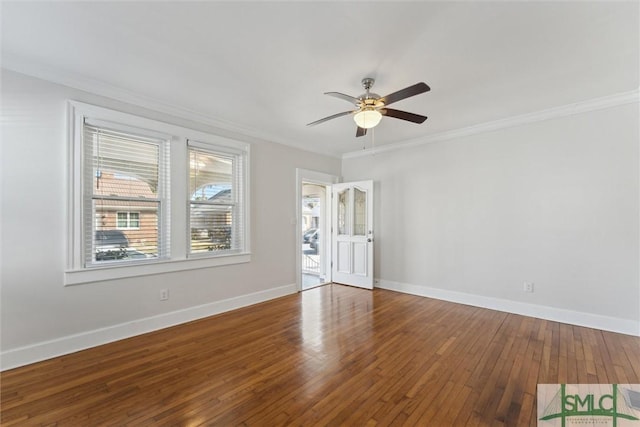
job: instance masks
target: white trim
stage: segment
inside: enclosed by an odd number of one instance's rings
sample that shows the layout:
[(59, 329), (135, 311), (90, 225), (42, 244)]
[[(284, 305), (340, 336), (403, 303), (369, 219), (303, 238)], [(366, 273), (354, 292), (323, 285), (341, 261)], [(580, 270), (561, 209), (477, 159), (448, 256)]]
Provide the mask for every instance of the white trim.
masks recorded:
[(44, 360), (116, 341), (203, 318), (296, 293), (296, 284), (291, 284), (257, 292), (171, 312), (132, 321), (116, 325), (64, 337), (6, 351), (0, 353), (0, 370), (7, 370)]
[(178, 136), (183, 137), (189, 140), (230, 148), (234, 148), (238, 151), (249, 151), (250, 143), (232, 139), (222, 136), (210, 133), (203, 132), (182, 126), (172, 124), (104, 107), (73, 100), (68, 100), (70, 115), (77, 115), (78, 118), (87, 117), (94, 123), (108, 123), (121, 129), (127, 130), (126, 126), (131, 126), (131, 128), (139, 133), (142, 131), (148, 132), (149, 136), (165, 136), (161, 139), (169, 139), (173, 136)]
[(495, 310), (510, 313), (532, 317), (569, 324), (615, 332), (635, 336), (640, 336), (640, 321), (618, 318), (539, 305), (453, 291), (386, 280), (376, 279), (374, 287), (420, 296)]
[(214, 267), (243, 263), (247, 263), (251, 261), (251, 253), (241, 253), (239, 254), (224, 254), (202, 258), (177, 259), (169, 260), (151, 260), (123, 262), (101, 266), (93, 266), (89, 268), (65, 271), (65, 278), (64, 282), (65, 286), (84, 284), (126, 278), (152, 275)]
[(594, 111), (632, 103), (640, 103), (640, 89), (630, 91), (561, 106), (493, 121), (416, 138), (402, 142), (380, 146), (372, 150), (360, 150), (346, 153), (342, 155), (342, 159), (353, 158), (424, 145), (430, 143), (450, 140), (521, 125)]
[(166, 102), (75, 73), (58, 69), (20, 57), (14, 54), (3, 53), (2, 68), (76, 89), (88, 92), (177, 117), (211, 126), (223, 131), (230, 132), (240, 137), (248, 137), (257, 141), (268, 141), (341, 159), (365, 156), (377, 153), (418, 146), (432, 142), (443, 141), (524, 124), (612, 107), (640, 101), (640, 90), (638, 89), (530, 113), (420, 137), (402, 142), (380, 146), (374, 150), (360, 150), (343, 154), (330, 153), (320, 148), (308, 147), (293, 144), (263, 130), (256, 130), (228, 121), (221, 120), (188, 108)]
[(9, 53), (3, 53), (1, 68), (69, 87), (137, 106), (183, 119), (211, 126), (225, 133), (231, 133), (233, 138), (240, 137), (250, 138), (258, 142), (268, 141), (340, 159), (340, 154), (326, 152), (321, 146), (308, 148), (293, 144), (263, 130), (253, 129), (231, 121), (223, 120), (183, 106), (166, 102), (162, 100), (109, 84), (99, 80), (90, 78), (80, 74), (62, 70)]

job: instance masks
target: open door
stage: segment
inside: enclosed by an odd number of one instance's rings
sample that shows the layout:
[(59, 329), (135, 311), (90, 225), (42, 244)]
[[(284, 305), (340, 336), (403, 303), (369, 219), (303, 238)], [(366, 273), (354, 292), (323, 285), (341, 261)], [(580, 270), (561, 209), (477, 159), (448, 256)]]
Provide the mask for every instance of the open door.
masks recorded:
[(333, 282), (360, 287), (373, 290), (373, 181), (359, 181), (347, 183), (333, 184), (332, 191), (332, 277)]

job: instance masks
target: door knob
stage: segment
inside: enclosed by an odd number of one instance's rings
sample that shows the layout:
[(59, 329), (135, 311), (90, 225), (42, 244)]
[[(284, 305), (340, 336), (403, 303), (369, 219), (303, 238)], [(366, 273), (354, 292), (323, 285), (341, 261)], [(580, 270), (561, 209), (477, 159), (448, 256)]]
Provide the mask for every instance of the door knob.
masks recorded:
[(372, 242), (372, 240), (373, 239), (369, 238), (368, 237), (367, 242)]

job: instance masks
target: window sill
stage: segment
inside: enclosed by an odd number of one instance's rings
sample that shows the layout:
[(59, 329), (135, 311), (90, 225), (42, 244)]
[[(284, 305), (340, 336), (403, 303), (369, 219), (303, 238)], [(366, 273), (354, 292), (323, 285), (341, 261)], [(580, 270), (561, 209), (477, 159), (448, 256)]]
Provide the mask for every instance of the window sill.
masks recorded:
[(104, 281), (127, 278), (159, 274), (181, 271), (237, 264), (250, 262), (251, 258), (250, 253), (223, 255), (214, 257), (185, 259), (177, 260), (159, 260), (142, 264), (114, 265), (99, 267), (95, 267), (79, 270), (70, 270), (65, 272), (65, 286), (76, 285)]

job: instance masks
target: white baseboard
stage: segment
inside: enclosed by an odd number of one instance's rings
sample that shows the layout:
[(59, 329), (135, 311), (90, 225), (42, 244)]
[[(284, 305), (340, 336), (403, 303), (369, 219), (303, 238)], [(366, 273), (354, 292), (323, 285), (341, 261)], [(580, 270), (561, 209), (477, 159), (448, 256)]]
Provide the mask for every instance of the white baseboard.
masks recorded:
[(275, 288), (188, 308), (85, 332), (31, 345), (10, 350), (0, 353), (0, 371), (6, 370), (49, 359), (104, 344), (203, 318), (298, 292), (296, 283)]
[(377, 279), (376, 287), (405, 293), (463, 304), (532, 317), (580, 326), (604, 330), (635, 336), (640, 336), (640, 321), (636, 321), (594, 314), (508, 300), (434, 288), (410, 284)]

